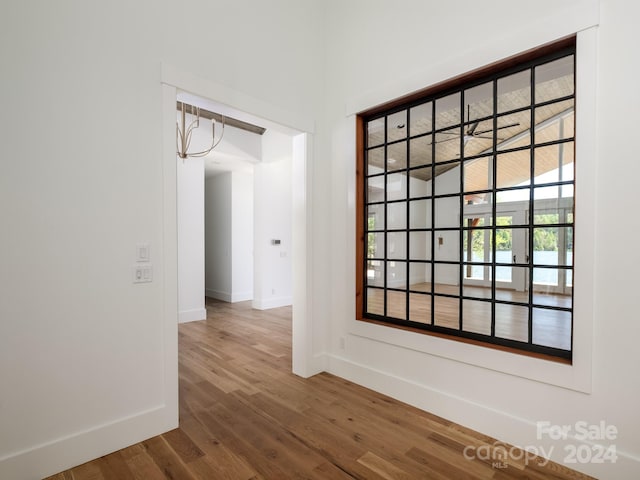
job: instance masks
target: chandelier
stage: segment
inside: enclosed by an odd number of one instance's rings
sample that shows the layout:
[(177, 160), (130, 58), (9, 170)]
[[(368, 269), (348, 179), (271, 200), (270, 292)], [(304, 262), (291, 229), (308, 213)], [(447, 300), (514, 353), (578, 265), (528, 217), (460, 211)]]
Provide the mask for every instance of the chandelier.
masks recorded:
[[(222, 132), (219, 139), (215, 141), (215, 129), (216, 121), (211, 115), (212, 128), (212, 138), (210, 147), (200, 152), (188, 152), (191, 142), (193, 130), (199, 127), (201, 114), (200, 108), (192, 105), (188, 105), (183, 102), (178, 102), (178, 108), (180, 111), (180, 121), (176, 123), (176, 136), (177, 156), (184, 160), (188, 157), (203, 157), (210, 153), (220, 142), (224, 135), (225, 121), (225, 117), (221, 115)], [(186, 123), (187, 107), (189, 107), (190, 115), (194, 118), (187, 127)], [(204, 112), (210, 113), (205, 110)]]

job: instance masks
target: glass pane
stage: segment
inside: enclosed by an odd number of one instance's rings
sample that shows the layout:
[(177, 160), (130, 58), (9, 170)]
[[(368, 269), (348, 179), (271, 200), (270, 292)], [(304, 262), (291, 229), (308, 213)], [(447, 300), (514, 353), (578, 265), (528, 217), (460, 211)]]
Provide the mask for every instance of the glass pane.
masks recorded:
[(536, 103), (540, 103), (567, 96), (574, 94), (574, 56), (572, 55), (535, 67), (535, 99)]
[(532, 340), (534, 344), (567, 350), (571, 350), (571, 338), (572, 316), (570, 312), (555, 310), (533, 308), (533, 325)]
[(388, 232), (387, 235), (387, 258), (392, 259), (396, 259), (403, 260), (407, 258), (406, 253), (407, 249), (406, 244), (406, 239), (407, 237), (405, 232)]
[(471, 122), (477, 119), (493, 115), (493, 82), (488, 82), (469, 89), (465, 90), (464, 95), (465, 108), (464, 110), (466, 122)]
[[(559, 280), (562, 273), (562, 269), (552, 268), (534, 268), (533, 277), (535, 287), (533, 291), (546, 294), (555, 292), (558, 285), (560, 285)], [(549, 257), (557, 256), (557, 252), (544, 252), (548, 253)], [(557, 261), (557, 258), (548, 258), (547, 260), (551, 262)]]
[(464, 196), (464, 202), (463, 209), (465, 217), (480, 217), (486, 214), (490, 214), (492, 210), (492, 193), (478, 193), (476, 194), (468, 194)]
[(410, 280), (410, 289), (416, 291), (427, 292), (431, 292), (431, 263), (415, 262), (410, 262), (409, 266)]
[(431, 324), (431, 295), (418, 294), (414, 293), (409, 293), (409, 320), (412, 321), (427, 324)]
[(435, 232), (435, 260), (444, 261), (451, 261), (460, 262), (459, 239), (459, 230), (449, 230), (445, 231), (439, 231)]
[(460, 167), (458, 161), (455, 164), (439, 165), (435, 167), (435, 181), (433, 182), (435, 186), (435, 195), (440, 195), (451, 194), (460, 192)]
[(492, 157), (483, 157), (473, 160), (464, 162), (464, 191), (468, 192), (488, 189), (492, 187)]
[[(513, 229), (497, 228), (495, 232), (496, 263), (509, 264), (513, 263), (512, 247)], [(511, 267), (500, 266), (502, 267), (496, 267), (496, 281), (503, 282), (512, 282), (512, 271)], [(498, 224), (500, 224), (500, 218), (498, 218)]]
[(432, 192), (432, 182), (430, 181), (432, 176), (432, 169), (429, 165), (429, 167), (420, 168), (410, 171), (410, 189), (409, 194), (410, 198), (422, 197), (427, 196), (431, 196)]
[(496, 193), (496, 203), (499, 204), (505, 203), (516, 202), (529, 201), (530, 197), (530, 188), (524, 187), (519, 189), (506, 191), (501, 191)]
[(389, 171), (406, 169), (407, 165), (407, 145), (406, 140), (402, 142), (393, 144), (387, 147), (387, 170)]
[(400, 229), (406, 229), (406, 202), (396, 202), (394, 203), (387, 203), (387, 230)]
[(387, 288), (406, 288), (407, 285), (406, 280), (406, 268), (407, 270), (406, 262), (402, 261), (386, 261), (387, 277)]
[(497, 120), (497, 149), (501, 150), (518, 148), (530, 145), (531, 141), (530, 129), (531, 121), (531, 114), (530, 109), (517, 113), (500, 116)]
[(448, 197), (446, 198), (439, 198), (435, 200), (435, 228), (459, 227), (460, 205), (460, 197)]
[(402, 292), (387, 290), (387, 316), (393, 318), (402, 320), (406, 320), (406, 300), (407, 296), (406, 292)]
[(464, 224), (465, 229), (463, 233), (463, 260), (471, 262), (484, 262), (484, 257), (485, 245), (488, 244), (488, 235), (490, 234), (490, 230), (479, 228), (486, 226), (485, 217), (465, 217)]
[(550, 210), (539, 210), (535, 209), (534, 212), (534, 224), (539, 225), (548, 225), (562, 223), (562, 213), (561, 211), (549, 209)]
[(494, 130), (493, 125), (493, 119), (483, 121), (477, 122), (469, 124), (464, 127), (464, 135), (463, 139), (464, 155), (465, 157), (469, 157), (479, 155), (493, 151)]
[(421, 232), (410, 232), (410, 259), (415, 260), (431, 260), (431, 232), (419, 231)]
[(367, 123), (367, 146), (371, 147), (383, 144), (385, 140), (385, 134), (384, 129), (385, 121), (383, 117), (378, 119), (372, 120)]
[(460, 267), (459, 265), (445, 264), (435, 264), (435, 280), (433, 288), (435, 292), (452, 295), (460, 295), (459, 282), (459, 275)]
[(573, 100), (570, 100), (562, 102), (556, 103), (536, 108), (535, 113), (535, 143), (538, 144), (566, 139), (573, 137), (575, 124)]
[(431, 199), (424, 199), (422, 200), (416, 200), (410, 201), (410, 229), (432, 228), (431, 209)]
[(491, 303), (471, 300), (463, 300), (463, 330), (486, 335), (490, 335), (491, 331)]
[(432, 121), (432, 103), (428, 102), (411, 108), (410, 113), (410, 135), (413, 136), (430, 132), (433, 128)]
[[(466, 297), (492, 299), (492, 292), (490, 287), (486, 286), (470, 285), (465, 283), (463, 286), (463, 295)], [(479, 267), (485, 269), (485, 279), (489, 280), (490, 278), (491, 267)]]
[(384, 174), (380, 176), (370, 177), (367, 180), (367, 199), (368, 203), (378, 202), (382, 202), (385, 198), (384, 193), (384, 185), (385, 179)]
[(374, 205), (369, 205), (367, 208), (367, 231), (378, 230), (384, 230), (384, 213), (385, 211), (384, 204), (378, 204)]
[(368, 240), (367, 251), (367, 258), (384, 258), (384, 233), (367, 233)]
[(523, 306), (500, 304), (495, 304), (495, 333), (496, 337), (526, 342), (528, 341), (528, 307)]
[(432, 138), (430, 135), (413, 139), (410, 140), (410, 166), (415, 167), (423, 165), (431, 165), (433, 156), (432, 153)]
[(547, 201), (544, 203), (550, 203), (548, 202), (559, 204), (560, 187), (556, 186), (550, 186), (548, 187), (540, 187), (534, 189), (534, 199), (536, 202), (536, 206), (539, 205), (539, 201)]
[(573, 227), (538, 227), (533, 229), (533, 235), (534, 253), (533, 260), (535, 265), (563, 265), (564, 259), (559, 258), (559, 250), (562, 244), (563, 246), (568, 238), (573, 242)]
[(440, 129), (461, 124), (460, 99), (460, 93), (455, 93), (448, 96), (436, 100), (436, 129)]
[(387, 117), (387, 143), (406, 138), (407, 134), (407, 125), (406, 127), (407, 115), (406, 110), (392, 114)]
[(458, 127), (440, 132), (435, 134), (435, 159), (436, 163), (452, 160), (460, 158), (460, 145), (461, 129)]
[(539, 184), (549, 183), (569, 180), (573, 180), (574, 172), (574, 142), (567, 142), (548, 146), (535, 148), (535, 176), (534, 183)]
[(384, 315), (384, 290), (372, 288), (367, 288), (367, 305), (366, 309), (368, 314)]
[(572, 308), (572, 298), (570, 294), (565, 294), (552, 291), (547, 292), (544, 288), (540, 289), (537, 284), (533, 293), (533, 305), (541, 305), (565, 308)]
[(398, 200), (403, 199), (407, 197), (407, 177), (405, 173), (396, 173), (387, 175), (387, 182), (386, 186), (387, 190), (387, 201)]
[[(565, 207), (558, 205), (561, 203), (566, 204), (566, 202), (543, 201), (545, 202), (536, 202), (534, 212), (534, 224), (539, 225), (548, 225), (560, 223), (573, 223), (572, 205), (566, 205)], [(567, 234), (572, 235), (572, 231)]]
[[(524, 286), (529, 277), (529, 267), (514, 267), (496, 267), (497, 280), (495, 298), (497, 300), (513, 302), (528, 303), (529, 299), (528, 291), (524, 291)], [(501, 283), (501, 277), (506, 277), (510, 279), (511, 284), (507, 284)], [(508, 275), (504, 275), (499, 269), (504, 271), (508, 271)]]
[(530, 150), (521, 150), (519, 151), (496, 155), (496, 188), (506, 188), (516, 186), (525, 186), (530, 184), (531, 171), (530, 164)]
[(573, 185), (565, 185), (561, 187), (561, 194), (563, 198), (573, 198), (574, 194), (574, 189)]
[(434, 315), (435, 325), (453, 329), (459, 330), (459, 299), (454, 298), (435, 296)]
[(367, 284), (370, 286), (375, 286), (384, 287), (384, 262), (379, 260), (368, 260), (367, 263)]
[(497, 90), (498, 97), (497, 100), (497, 112), (500, 113), (531, 105), (531, 90), (530, 86), (531, 78), (530, 70), (527, 70), (505, 77), (498, 79)]
[(373, 175), (381, 173), (384, 171), (384, 147), (378, 147), (367, 151), (367, 175)]

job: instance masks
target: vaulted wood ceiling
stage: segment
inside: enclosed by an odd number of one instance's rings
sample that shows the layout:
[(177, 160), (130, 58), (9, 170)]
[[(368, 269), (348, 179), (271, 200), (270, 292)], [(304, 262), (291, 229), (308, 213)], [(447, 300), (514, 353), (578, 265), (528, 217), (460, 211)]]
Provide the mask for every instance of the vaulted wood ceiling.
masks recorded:
[[(388, 171), (405, 170), (409, 162), (411, 177), (427, 181), (432, 178), (432, 163), (436, 163), (435, 172), (436, 176), (458, 166), (459, 162), (438, 164), (464, 158), (487, 156), (464, 161), (465, 191), (491, 189), (490, 181), (489, 160), (493, 151), (494, 133), (493, 114), (493, 93), (492, 82), (465, 91), (465, 121), (461, 126), (460, 93), (436, 100), (435, 125), (432, 119), (433, 106), (430, 102), (410, 108), (409, 130), (412, 138), (407, 140), (407, 110), (387, 116), (386, 131), (387, 145), (386, 150)], [(502, 89), (498, 79), (496, 146), (497, 161), (496, 188), (504, 188), (530, 181), (531, 153), (529, 149), (506, 153), (501, 152), (531, 145), (531, 132), (534, 131), (535, 145), (574, 137), (574, 99), (559, 101), (534, 108), (532, 129), (532, 110), (526, 106), (531, 104), (529, 70), (506, 78)], [(567, 57), (536, 68), (535, 97), (537, 104), (573, 95), (573, 57)], [(574, 161), (573, 141), (563, 145), (534, 148), (535, 177), (559, 168)], [(385, 119), (381, 118), (369, 122), (367, 143), (370, 148), (367, 159), (370, 170), (385, 170)], [(407, 159), (407, 142), (411, 157)], [(513, 113), (500, 113), (521, 109)]]

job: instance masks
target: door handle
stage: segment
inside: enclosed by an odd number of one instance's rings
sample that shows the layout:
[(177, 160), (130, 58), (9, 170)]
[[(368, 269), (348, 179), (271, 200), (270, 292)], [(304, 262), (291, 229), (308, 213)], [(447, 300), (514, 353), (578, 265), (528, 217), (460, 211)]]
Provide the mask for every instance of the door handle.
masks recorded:
[(513, 262), (515, 265), (516, 261), (516, 255), (513, 255)]

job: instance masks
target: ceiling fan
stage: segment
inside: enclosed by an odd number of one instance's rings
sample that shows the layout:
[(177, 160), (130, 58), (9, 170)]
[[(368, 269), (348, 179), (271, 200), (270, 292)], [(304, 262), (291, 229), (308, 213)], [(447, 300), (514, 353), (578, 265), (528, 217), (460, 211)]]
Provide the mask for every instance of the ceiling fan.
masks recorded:
[[(494, 128), (478, 131), (477, 129), (480, 123), (478, 120), (469, 126), (469, 127), (463, 134), (464, 145), (466, 145), (470, 140), (478, 138), (485, 139), (493, 139), (493, 135), (485, 135), (493, 132)], [(498, 127), (494, 130), (500, 130), (515, 127), (521, 124), (518, 122)], [(460, 132), (438, 132), (438, 134), (449, 135), (456, 137), (460, 137)], [(441, 143), (455, 140), (455, 138), (451, 138), (443, 140), (436, 141), (433, 143)], [(468, 105), (467, 118), (467, 122), (469, 122), (470, 112), (470, 105)], [(497, 138), (498, 141), (503, 141), (503, 138)]]

